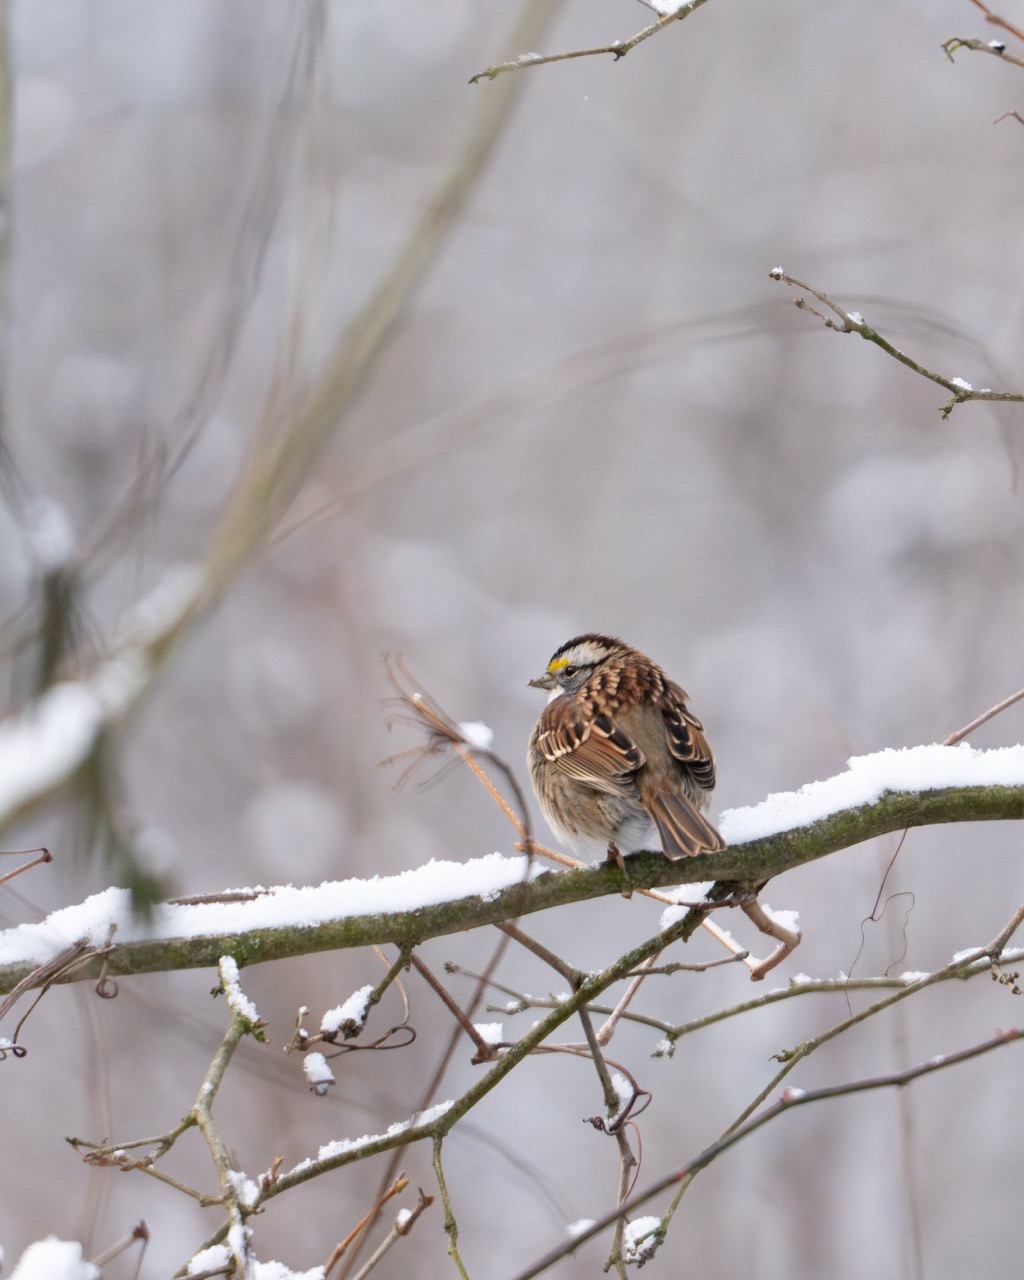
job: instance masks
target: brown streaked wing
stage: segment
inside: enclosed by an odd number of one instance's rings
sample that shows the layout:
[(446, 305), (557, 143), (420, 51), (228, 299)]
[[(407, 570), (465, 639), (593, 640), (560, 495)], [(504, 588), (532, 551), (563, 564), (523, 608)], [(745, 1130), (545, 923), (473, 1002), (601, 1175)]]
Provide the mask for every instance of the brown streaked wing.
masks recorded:
[(570, 699), (560, 697), (547, 704), (540, 720), (537, 746), (548, 762), (566, 774), (599, 790), (614, 794), (635, 795), (634, 778), (645, 762), (644, 754), (631, 737), (615, 725), (607, 715), (601, 715), (588, 723), (580, 719)]
[(663, 714), (670, 751), (674, 757), (687, 767), (697, 785), (708, 792), (714, 789), (716, 778), (714, 754), (704, 734), (702, 723), (687, 710), (685, 692), (676, 684), (667, 682)]

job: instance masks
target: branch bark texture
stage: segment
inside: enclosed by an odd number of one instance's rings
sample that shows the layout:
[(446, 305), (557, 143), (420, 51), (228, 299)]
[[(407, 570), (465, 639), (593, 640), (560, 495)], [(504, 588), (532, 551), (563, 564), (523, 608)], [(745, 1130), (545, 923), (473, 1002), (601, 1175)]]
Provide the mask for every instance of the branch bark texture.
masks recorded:
[[(444, 936), (623, 891), (623, 874), (611, 863), (577, 870), (544, 872), (529, 882), (518, 883), (490, 896), (476, 894), (410, 910), (339, 917), (308, 926), (291, 925), (183, 938), (145, 938), (120, 944), (115, 940), (93, 961), (75, 966), (56, 981), (93, 980), (102, 973), (115, 976), (215, 966), (222, 955), (231, 955), (240, 966), (322, 951), (391, 943), (408, 950), (429, 938)], [(840, 810), (810, 824), (679, 862), (670, 862), (659, 852), (640, 852), (626, 858), (625, 865), (633, 890), (713, 880), (750, 888), (826, 855), (898, 829), (946, 823), (1018, 819), (1024, 816), (1024, 786), (961, 786), (922, 792), (889, 792), (876, 802)], [(0, 965), (0, 993), (7, 993), (31, 975), (34, 966), (27, 961)]]

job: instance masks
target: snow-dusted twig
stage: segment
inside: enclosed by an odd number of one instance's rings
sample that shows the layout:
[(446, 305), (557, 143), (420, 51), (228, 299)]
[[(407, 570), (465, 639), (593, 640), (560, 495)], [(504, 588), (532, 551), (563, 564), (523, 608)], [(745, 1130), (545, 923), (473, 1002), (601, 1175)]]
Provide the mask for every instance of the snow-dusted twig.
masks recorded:
[[(974, 38), (958, 38), (954, 37), (943, 42), (942, 47), (950, 61), (954, 61), (953, 54), (961, 48), (984, 52), (998, 57), (1019, 67), (1024, 67), (1024, 60), (1007, 52), (1005, 43), (999, 40), (984, 41)], [(1004, 18), (993, 13), (984, 0), (972, 0), (973, 4), (985, 15), (986, 22), (1000, 28), (1019, 40), (1024, 41), (1024, 32), (1018, 27)], [(1005, 114), (1018, 114), (1014, 112)]]
[(472, 76), (469, 83), (474, 85), (484, 79), (493, 80), (502, 74), (556, 62), (586, 57), (611, 55), (616, 62), (627, 55), (631, 50), (675, 21), (682, 21), (703, 4), (706, 0), (683, 0), (673, 11), (662, 13), (658, 20), (625, 39), (598, 46), (578, 49), (547, 55), (531, 52), (523, 53), (510, 60), (490, 66)]
[[(996, 40), (986, 41), (977, 38), (965, 37), (952, 37), (944, 41), (941, 46), (951, 62), (955, 60), (953, 55), (961, 49), (986, 53), (997, 57), (1018, 67), (1024, 68), (1024, 60), (1008, 52), (1004, 43)], [(1005, 116), (1001, 116), (993, 123), (997, 123)]]
[[(351, 996), (343, 1004), (323, 1014), (319, 1032), (310, 1033), (302, 1023), (309, 1010), (304, 1007), (300, 1009), (292, 1039), (285, 1047), (285, 1052), (297, 1051), (305, 1053), (315, 1045), (321, 1043), (337, 1046), (339, 1053), (350, 1050), (403, 1047), (416, 1039), (415, 1031), (409, 1026), (409, 1002), (399, 975), (412, 964), (410, 949), (403, 948), (382, 979), (374, 986), (365, 986)], [(369, 1043), (353, 1044), (347, 1043), (360, 1035), (366, 1024), (370, 1012), (392, 985), (397, 986), (402, 998), (404, 1012), (400, 1021)], [(386, 963), (383, 952), (375, 947), (376, 954)], [(409, 1033), (396, 1044), (395, 1039), (400, 1033)]]
[(693, 1161), (646, 1189), (575, 1236), (568, 1246), (554, 1250), (532, 1268), (518, 1275), (515, 1280), (530, 1280), (591, 1236), (617, 1223), (659, 1193), (675, 1186), (676, 1193), (662, 1220), (659, 1239), (663, 1238), (667, 1227), (694, 1177), (717, 1157), (797, 1101), (815, 1101), (864, 1090), (906, 1083), (922, 1074), (966, 1060), (1024, 1036), (1024, 1031), (1008, 1031), (981, 1045), (939, 1057), (902, 1073), (813, 1091), (787, 1090), (779, 1102), (759, 1113), (758, 1108), (777, 1091), (782, 1081), (803, 1058), (844, 1032), (926, 987), (991, 968), (1003, 958), (1008, 940), (1024, 920), (1024, 904), (1016, 910), (987, 946), (958, 956), (944, 968), (908, 981), (890, 996), (845, 1019), (794, 1049), (778, 1054), (784, 1065), (715, 1142)]
[[(600, 1118), (595, 1118), (590, 1122), (597, 1128), (614, 1135), (618, 1149), (619, 1161), (619, 1175), (616, 1199), (619, 1204), (625, 1201), (634, 1183), (639, 1162), (631, 1147), (627, 1122), (641, 1091), (632, 1080), (631, 1097), (624, 1099), (620, 1095), (604, 1057), (602, 1045), (599, 1041), (586, 1007), (580, 1007), (578, 1014), (589, 1048), (590, 1056), (602, 1086), (608, 1121), (599, 1123)], [(621, 1280), (625, 1280), (625, 1266), (623, 1260), (622, 1233), (624, 1224), (621, 1218), (614, 1228), (607, 1268), (614, 1267)]]
[[(526, 1055), (539, 1051), (585, 1052), (601, 1065), (605, 1059), (592, 1027), (587, 1046), (547, 1045), (550, 1036), (571, 1017), (582, 1014), (585, 1030), (589, 1022), (588, 1008), (610, 987), (626, 978), (682, 936), (683, 921), (679, 921), (623, 955), (600, 973), (582, 973), (571, 969), (575, 990), (491, 1065), (486, 1073), (458, 1098), (413, 1115), (409, 1120), (392, 1126), (384, 1133), (324, 1145), (313, 1159), (304, 1160), (282, 1175), (278, 1161), (258, 1182), (247, 1179), (235, 1170), (212, 1123), (211, 1106), (240, 1035), (259, 1030), (258, 1016), (237, 986), (237, 971), (229, 960), (222, 963), (222, 984), (232, 1011), (232, 1026), (210, 1068), (193, 1109), (173, 1131), (158, 1138), (101, 1146), (78, 1142), (74, 1145), (90, 1148), (90, 1161), (126, 1168), (142, 1168), (171, 1185), (179, 1185), (150, 1166), (189, 1127), (199, 1127), (207, 1138), (221, 1178), (221, 1196), (210, 1198), (180, 1186), (201, 1203), (222, 1203), (231, 1216), (209, 1243), (228, 1240), (238, 1256), (245, 1253), (247, 1220), (271, 1199), (323, 1173), (385, 1151), (395, 1151), (409, 1143), (429, 1139), (435, 1143), (435, 1154), (450, 1129), (505, 1078)], [(947, 969), (915, 981), (876, 1006), (838, 1025), (788, 1055), (791, 1063), (850, 1026), (908, 994), (952, 975), (974, 972), (987, 959), (991, 964), (1003, 957), (1008, 937), (1024, 917), (1023, 906), (986, 947), (957, 958)], [(755, 1127), (748, 1110), (735, 1124), (749, 1132)], [(146, 1146), (148, 1153), (138, 1160), (129, 1153)], [(728, 1133), (718, 1144), (723, 1151), (733, 1142)], [(627, 1213), (638, 1203), (635, 1197), (620, 1210)], [(772, 1082), (776, 1088), (789, 1065)], [(616, 1120), (611, 1131), (625, 1127)], [(447, 1195), (441, 1174), (442, 1198)], [(632, 1082), (634, 1098), (640, 1094)]]
[[(423, 1111), (435, 1098), (461, 1039), (462, 1027), (457, 1025), (450, 1036), (447, 1045), (420, 1095), (419, 1110)], [(478, 980), (464, 1011), (470, 1020), (483, 998), (489, 977), (493, 974), (501, 960), (508, 942), (508, 938), (502, 937), (493, 951), (483, 974)], [(345, 1280), (357, 1258), (359, 1249), (366, 1239), (379, 1214), (378, 1210), (372, 1212), (349, 1258), (344, 1265), (339, 1280)], [(381, 1185), (385, 1185), (393, 1175), (399, 1160), (399, 1153), (396, 1149), (392, 1154), (384, 1175)]]
[(902, 1071), (813, 1090), (788, 1089), (776, 1102), (742, 1125), (733, 1129), (686, 1164), (654, 1182), (574, 1235), (571, 1241), (554, 1249), (516, 1276), (513, 1280), (533, 1280), (576, 1249), (582, 1243), (610, 1227), (663, 1192), (681, 1183), (688, 1185), (695, 1175), (707, 1167), (728, 1150), (760, 1128), (795, 1107), (861, 1092), (904, 1086), (927, 1074), (948, 1068), (1024, 1039), (1024, 1029), (1012, 1029), (1000, 1033), (985, 1041), (951, 1053), (940, 1055)]
[[(753, 999), (743, 1001), (675, 1026), (665, 1028), (666, 1038), (673, 1044), (681, 1038), (728, 1019), (784, 1001), (808, 995), (813, 995), (885, 990), (902, 991), (918, 983), (923, 974), (907, 974), (899, 977), (878, 977), (851, 979), (844, 976), (830, 979), (793, 979), (787, 987), (766, 992)], [(950, 976), (957, 979), (965, 979), (992, 972), (993, 961), (986, 955), (976, 961), (957, 968)], [(1013, 964), (1024, 960), (1024, 949), (1015, 949), (1002, 957), (1001, 963)]]
[[(899, 976), (879, 976), (855, 979), (842, 976), (831, 978), (793, 978), (788, 986), (767, 991), (753, 998), (735, 1003), (680, 1024), (672, 1024), (662, 1019), (630, 1010), (621, 1015), (623, 1020), (660, 1032), (663, 1037), (656, 1056), (671, 1056), (676, 1042), (680, 1039), (723, 1021), (782, 1002), (805, 996), (906, 989), (922, 977), (920, 973), (909, 973)], [(487, 1012), (503, 1014), (506, 1018), (534, 1009), (554, 1009), (565, 997), (534, 995), (492, 981), (491, 986), (511, 997), (508, 1003), (486, 1005)], [(958, 980), (966, 980), (988, 973), (995, 979), (1012, 988), (1019, 975), (1012, 972), (1003, 974), (987, 956), (955, 972), (953, 977)], [(702, 965), (669, 964), (651, 966), (646, 972), (647, 977), (670, 976), (678, 972), (700, 970)], [(1003, 952), (998, 965), (1012, 965), (1024, 962), (1024, 948), (1014, 948)], [(590, 1013), (605, 1016), (614, 1014), (616, 1006), (593, 1001), (587, 1006)], [(731, 962), (720, 960), (707, 963), (717, 967)]]
[(405, 1122), (391, 1126), (387, 1133), (326, 1144), (315, 1158), (302, 1161), (291, 1170), (264, 1181), (254, 1208), (302, 1183), (327, 1172), (380, 1153), (426, 1139), (443, 1138), (457, 1122), (491, 1092), (523, 1059), (544, 1043), (557, 1029), (653, 954), (657, 954), (679, 938), (683, 922), (676, 923), (626, 952), (602, 971), (582, 975), (577, 989), (512, 1045), (458, 1099), (435, 1106)]
[[(263, 1024), (256, 1010), (239, 988), (237, 967), (231, 957), (223, 957), (220, 966), (221, 988), (226, 997), (231, 1016), (230, 1025), (210, 1064), (192, 1107), (170, 1131), (156, 1137), (130, 1140), (120, 1143), (97, 1143), (70, 1137), (67, 1142), (91, 1165), (144, 1172), (188, 1195), (203, 1206), (222, 1204), (228, 1216), (220, 1234), (228, 1242), (235, 1271), (238, 1276), (247, 1275), (248, 1241), (247, 1219), (254, 1210), (259, 1187), (235, 1168), (231, 1155), (213, 1120), (212, 1107), (234, 1053), (243, 1037), (249, 1035), (263, 1039)], [(217, 1173), (220, 1190), (219, 1196), (207, 1196), (155, 1168), (154, 1163), (170, 1150), (180, 1136), (192, 1128), (199, 1129), (207, 1144)], [(129, 1153), (146, 1148), (146, 1154), (139, 1158)]]
[(815, 315), (828, 328), (841, 333), (855, 333), (875, 345), (903, 365), (919, 375), (943, 387), (951, 393), (951, 398), (941, 407), (940, 416), (946, 420), (957, 405), (969, 400), (1024, 403), (1024, 392), (995, 391), (990, 388), (975, 389), (964, 378), (951, 376), (931, 370), (893, 344), (864, 320), (860, 313), (844, 309), (828, 295), (814, 286), (788, 274), (780, 268), (774, 268), (769, 274), (771, 278), (802, 290), (817, 300), (832, 316), (827, 315), (817, 309), (803, 297), (794, 298), (794, 305)]
[[(354, 1273), (352, 1280), (364, 1280), (397, 1242), (407, 1237), (418, 1219), (433, 1203), (434, 1197), (419, 1189), (416, 1205), (410, 1210), (401, 1210), (394, 1220), (390, 1230), (363, 1266)], [(329, 1264), (324, 1271), (325, 1280), (330, 1270)]]
[(956, 958), (948, 965), (908, 983), (888, 996), (851, 1015), (792, 1049), (783, 1050), (774, 1056), (783, 1064), (780, 1069), (733, 1123), (733, 1128), (741, 1126), (776, 1089), (797, 1064), (821, 1047), (853, 1027), (926, 988), (960, 976), (978, 962), (996, 964), (1005, 943), (1001, 940), (1005, 931), (1001, 931), (1000, 936), (986, 947)]
[(1024, 42), (1024, 31), (1000, 16), (993, 13), (984, 0), (970, 0), (985, 16), (986, 21), (1001, 28)]

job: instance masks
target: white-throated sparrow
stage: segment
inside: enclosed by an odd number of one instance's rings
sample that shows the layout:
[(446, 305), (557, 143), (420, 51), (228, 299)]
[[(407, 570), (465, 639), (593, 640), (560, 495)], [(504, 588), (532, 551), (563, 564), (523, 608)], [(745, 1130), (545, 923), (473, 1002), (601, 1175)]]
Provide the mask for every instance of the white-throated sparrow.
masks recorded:
[(687, 694), (648, 657), (613, 637), (585, 633), (566, 642), (554, 653), (544, 674), (528, 683), (552, 694), (529, 739), (528, 760), (532, 783), (545, 818), (558, 837), (574, 847), (600, 842), (611, 857), (649, 846), (655, 829), (665, 854), (673, 859), (725, 848), (725, 841), (703, 815), (715, 783), (715, 761), (701, 724), (686, 708)]

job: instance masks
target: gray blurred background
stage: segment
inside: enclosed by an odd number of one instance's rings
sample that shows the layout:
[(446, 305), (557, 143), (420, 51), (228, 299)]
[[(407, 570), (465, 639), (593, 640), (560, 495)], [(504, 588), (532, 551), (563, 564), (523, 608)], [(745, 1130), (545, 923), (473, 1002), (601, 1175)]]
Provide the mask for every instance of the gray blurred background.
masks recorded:
[[(143, 708), (114, 736), (109, 793), (117, 828), (180, 893), (371, 875), (511, 848), (512, 831), (467, 772), (399, 790), (383, 758), (416, 740), (386, 726), (384, 655), (398, 652), (450, 713), (493, 726), (496, 749), (518, 767), (541, 695), (525, 686), (564, 639), (588, 628), (622, 634), (688, 688), (719, 756), (718, 812), (841, 770), (850, 754), (939, 740), (1024, 683), (1019, 408), (974, 404), (940, 420), (945, 394), (858, 339), (828, 332), (767, 275), (776, 264), (832, 293), (931, 367), (979, 386), (1021, 387), (1024, 129), (998, 115), (1024, 103), (1022, 73), (981, 54), (943, 55), (947, 36), (997, 36), (967, 0), (777, 0), (769, 6), (714, 0), (619, 61), (585, 59), (529, 70), (499, 149), (360, 397), (347, 411), (275, 539), (181, 650)], [(321, 34), (306, 4), (214, 1), (26, 0), (7, 6), (15, 104), (0, 530), (9, 706), (21, 705), (39, 666), (35, 572), (25, 532), (43, 506), (74, 531), (73, 632), (59, 671), (78, 671), (168, 564), (200, 557), (278, 381), (304, 387), (393, 260), (495, 86), (468, 77), (510, 54), (511, 0), (333, 0)], [(1018, 1048), (889, 1092), (788, 1113), (717, 1163), (694, 1184), (650, 1273), (753, 1280), (1013, 1274), (1024, 1245)], [(126, 1139), (168, 1129), (189, 1105), (226, 1022), (209, 972), (126, 980), (112, 1003), (79, 989), (50, 993), (21, 1034), (30, 1056), (3, 1064), (7, 1139), (0, 1228), (8, 1259), (49, 1231), (101, 1249), (144, 1217), (154, 1235), (143, 1275), (170, 1275), (220, 1219), (144, 1176), (87, 1171), (62, 1137)], [(796, 976), (930, 969), (991, 938), (1024, 895), (1017, 828), (998, 824), (911, 832), (891, 876), (881, 922), (868, 922), (896, 837), (848, 850), (772, 883), (764, 898), (800, 910), (805, 943), (765, 986)], [(471, 1276), (505, 1278), (562, 1239), (566, 1222), (611, 1208), (618, 1174), (613, 1142), (580, 1122), (603, 1108), (594, 1070), (575, 1059), (526, 1062), (447, 1142), (447, 1173)], [(281, 1054), (300, 1003), (319, 1014), (383, 972), (373, 954), (339, 953), (246, 971), (244, 985), (270, 1023), (270, 1046), (244, 1045), (217, 1105), (226, 1138), (250, 1174), (407, 1117), (441, 1054), (450, 1022), (420, 980), (408, 978), (418, 1041), (409, 1051), (345, 1057), (327, 1100), (307, 1093), (298, 1059)], [(655, 1096), (642, 1120), (643, 1184), (693, 1156), (735, 1117), (776, 1068), (769, 1057), (833, 1023), (867, 998), (806, 996), (682, 1041), (673, 1060), (650, 1058), (658, 1033), (624, 1027), (611, 1050)], [(818, 1052), (789, 1081), (809, 1087), (887, 1071), (980, 1041), (1021, 1015), (1007, 991), (985, 980), (923, 994)], [(303, 1268), (322, 1262), (370, 1204), (380, 1163), (344, 1169), (274, 1203), (256, 1225), (257, 1254)], [(87, 847), (85, 805), (72, 794), (5, 833), (8, 847), (49, 843), (57, 861), (4, 891), (7, 924), (82, 898), (110, 883), (109, 863)], [(579, 967), (599, 967), (658, 927), (654, 904), (616, 899), (533, 918), (524, 926)], [(630, 0), (555, 0), (545, 52), (626, 38), (652, 16)], [(637, 1008), (675, 1023), (755, 994), (741, 966), (649, 984)], [(377, 1273), (408, 1278), (453, 1274), (436, 1205)], [(425, 959), (480, 968), (496, 942), (486, 931), (425, 946)], [(531, 959), (510, 952), (499, 977), (541, 994), (565, 985)], [(193, 1134), (167, 1167), (213, 1192), (213, 1175)], [(1023, 714), (1015, 709), (976, 734), (978, 747), (1018, 741)], [(607, 1240), (558, 1265), (565, 1278), (598, 1275)], [(451, 1098), (476, 1076), (462, 1050), (439, 1094)], [(401, 1166), (432, 1191), (428, 1150), (409, 1150)], [(766, 951), (744, 918), (722, 920), (747, 946)], [(716, 954), (700, 937), (686, 959)]]

